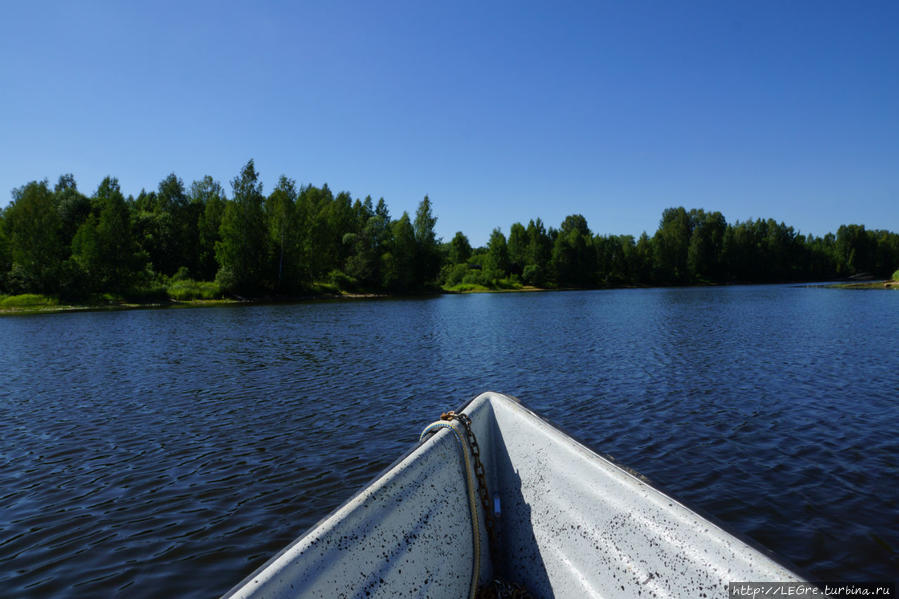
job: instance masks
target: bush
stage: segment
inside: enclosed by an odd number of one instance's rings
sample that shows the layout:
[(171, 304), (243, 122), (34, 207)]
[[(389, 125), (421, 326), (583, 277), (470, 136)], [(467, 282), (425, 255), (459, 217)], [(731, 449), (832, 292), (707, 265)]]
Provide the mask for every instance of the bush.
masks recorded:
[(0, 296), (0, 308), (17, 308), (36, 307), (55, 306), (59, 304), (58, 298), (38, 294), (20, 294), (22, 295)]
[(899, 281), (899, 269), (898, 269), (893, 273), (892, 278), (895, 281)]
[(226, 267), (221, 267), (216, 274), (215, 283), (221, 290), (231, 292), (235, 290), (237, 284), (236, 279), (231, 269)]
[(523, 273), (523, 279), (526, 284), (538, 287), (542, 287), (545, 283), (545, 276), (543, 270), (539, 265), (534, 264), (530, 264), (525, 267)]
[(449, 292), (461, 293), (465, 292), (476, 291), (489, 291), (489, 289), (483, 285), (471, 283), (461, 283), (459, 284), (445, 287), (444, 289)]
[(177, 270), (175, 274), (172, 275), (171, 280), (172, 282), (181, 281), (188, 281), (190, 280), (188, 267), (182, 266)]
[(460, 284), (464, 279), (469, 270), (468, 265), (466, 264), (457, 264), (453, 265), (448, 265), (444, 266), (441, 275), (444, 284), (448, 286), (454, 286)]
[(358, 281), (353, 277), (339, 270), (332, 270), (328, 276), (329, 282), (334, 286), (341, 291), (351, 291), (356, 289), (358, 285)]
[(464, 276), (462, 280), (462, 285), (471, 285), (485, 287), (487, 286), (487, 281), (482, 270), (478, 270), (470, 269)]
[(513, 274), (511, 276), (495, 280), (495, 284), (497, 288), (504, 289), (521, 289), (522, 285), (519, 277)]
[(312, 292), (319, 294), (335, 294), (339, 292), (339, 290), (336, 285), (326, 282), (315, 282), (312, 286)]
[(194, 300), (199, 299), (208, 300), (222, 297), (222, 290), (216, 282), (204, 281), (195, 281), (190, 279), (173, 280), (166, 289), (167, 295), (173, 299), (180, 301)]

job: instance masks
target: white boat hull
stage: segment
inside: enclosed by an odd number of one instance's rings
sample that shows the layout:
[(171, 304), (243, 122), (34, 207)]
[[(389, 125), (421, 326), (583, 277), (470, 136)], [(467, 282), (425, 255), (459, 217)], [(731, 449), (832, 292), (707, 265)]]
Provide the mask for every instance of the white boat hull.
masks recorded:
[[(536, 597), (726, 597), (728, 581), (800, 581), (798, 576), (766, 555), (610, 461), (589, 450), (507, 396), (485, 392), (465, 406), (479, 443), (491, 496), (498, 496), (502, 512), (497, 522), (499, 542), (494, 563), (489, 554), (486, 533), (480, 526), (480, 583), (497, 576), (525, 586)], [(457, 598), (469, 596), (473, 557), (472, 530), (464, 468), (457, 440), (451, 431), (442, 430), (404, 456), (377, 479), (233, 589), (228, 597), (410, 597)]]

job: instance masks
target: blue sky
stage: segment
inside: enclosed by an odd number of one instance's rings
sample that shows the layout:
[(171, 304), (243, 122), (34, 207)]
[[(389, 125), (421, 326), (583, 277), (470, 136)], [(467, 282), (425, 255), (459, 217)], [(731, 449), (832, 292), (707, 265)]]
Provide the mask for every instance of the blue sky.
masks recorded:
[(455, 2), (139, 2), (5, 2), (0, 51), (0, 207), (10, 201), (7, 191), (32, 180), (73, 172), (82, 191), (92, 193), (104, 175), (117, 176), (126, 194), (154, 188), (171, 171), (189, 183), (208, 173), (226, 185), (252, 157), (268, 191), (280, 175), (360, 196), (384, 197), (394, 216), (414, 209), (426, 193), (434, 201), (438, 235), (448, 239), (460, 229), (477, 245), (485, 243), (492, 228), (538, 217), (556, 227), (567, 214), (582, 213), (595, 233), (653, 234), (664, 208), (678, 205), (722, 211), (730, 222), (759, 217), (781, 220), (805, 233), (824, 234), (850, 222), (899, 232), (899, 2), (831, 2)]

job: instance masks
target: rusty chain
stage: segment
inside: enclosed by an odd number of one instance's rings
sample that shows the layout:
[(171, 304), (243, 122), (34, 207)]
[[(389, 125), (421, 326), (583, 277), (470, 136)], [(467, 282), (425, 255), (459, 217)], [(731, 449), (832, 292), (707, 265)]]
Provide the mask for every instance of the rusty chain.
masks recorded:
[[(446, 421), (458, 420), (465, 429), (469, 447), (474, 463), (474, 469), (478, 482), (478, 494), (484, 511), (485, 527), (487, 531), (491, 557), (491, 561), (496, 565), (498, 545), (496, 537), (494, 516), (491, 510), (485, 470), (480, 458), (480, 449), (472, 428), (472, 421), (468, 415), (451, 411), (441, 414), (441, 420)], [(533, 595), (522, 585), (497, 579), (493, 579), (481, 587), (477, 593), (477, 599), (533, 599)]]
[(478, 482), (478, 494), (484, 511), (485, 527), (487, 531), (491, 554), (494, 552), (496, 545), (494, 517), (490, 507), (488, 487), (487, 486), (485, 470), (480, 458), (480, 451), (478, 443), (472, 429), (470, 416), (451, 411), (441, 414), (441, 420), (447, 421), (458, 420), (465, 429), (468, 442), (474, 463), (474, 469)]
[(476, 599), (534, 599), (532, 594), (523, 586), (498, 579), (494, 579), (481, 587), (478, 591)]

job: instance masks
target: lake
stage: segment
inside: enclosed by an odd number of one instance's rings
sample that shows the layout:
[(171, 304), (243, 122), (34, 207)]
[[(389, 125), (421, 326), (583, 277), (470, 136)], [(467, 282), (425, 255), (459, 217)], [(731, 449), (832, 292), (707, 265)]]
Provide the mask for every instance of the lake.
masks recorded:
[(418, 440), (419, 431), (442, 413), (489, 389), (510, 394), (593, 449), (641, 472), (669, 493), (776, 552), (815, 580), (892, 580), (899, 571), (899, 352), (899, 293), (786, 286), (743, 286), (445, 296), (417, 299), (325, 301), (298, 304), (54, 314), (0, 318), (0, 580), (4, 596), (215, 596), (223, 593), (333, 509)]

